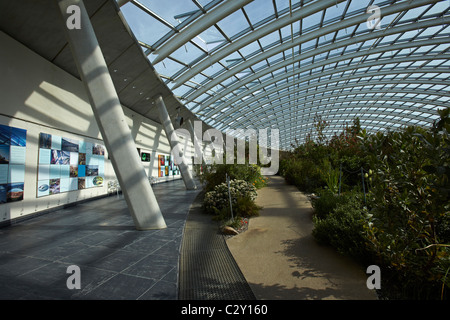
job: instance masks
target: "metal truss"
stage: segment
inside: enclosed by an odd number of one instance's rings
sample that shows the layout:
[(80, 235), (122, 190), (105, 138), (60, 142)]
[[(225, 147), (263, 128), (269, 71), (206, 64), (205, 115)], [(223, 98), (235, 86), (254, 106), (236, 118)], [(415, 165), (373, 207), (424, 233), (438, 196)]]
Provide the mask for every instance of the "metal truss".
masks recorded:
[[(229, 129), (264, 128), (276, 128), (280, 130), (280, 149), (290, 149), (295, 137), (301, 142), (313, 127), (314, 118), (317, 114), (329, 122), (326, 132), (330, 137), (357, 116), (362, 127), (372, 132), (394, 129), (409, 125), (430, 125), (436, 118), (437, 110), (450, 106), (450, 39), (450, 23), (449, 2), (440, 0), (293, 0), (286, 1), (272, 0), (191, 0), (179, 1), (180, 7), (162, 9), (154, 2), (146, 0), (132, 0), (120, 7), (151, 63), (166, 84), (181, 101), (205, 123), (225, 132)], [(133, 19), (143, 14), (145, 23)], [(369, 24), (374, 21), (379, 23), (376, 29)], [(153, 33), (151, 38), (144, 27)]]

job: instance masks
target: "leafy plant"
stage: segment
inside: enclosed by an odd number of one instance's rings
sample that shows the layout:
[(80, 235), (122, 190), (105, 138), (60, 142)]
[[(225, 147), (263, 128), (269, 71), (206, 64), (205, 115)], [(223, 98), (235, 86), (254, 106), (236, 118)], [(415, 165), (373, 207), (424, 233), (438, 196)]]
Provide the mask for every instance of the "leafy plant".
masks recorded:
[[(256, 187), (253, 185), (243, 180), (231, 180), (230, 183), (231, 207), (235, 216), (249, 216), (256, 215), (259, 209), (254, 202), (257, 195)], [(210, 214), (218, 215), (222, 219), (227, 216), (231, 217), (230, 204), (230, 199), (228, 191), (228, 185), (225, 183), (221, 183), (214, 188), (214, 190), (207, 192), (204, 197), (203, 206), (205, 211)]]
[(202, 167), (203, 171), (202, 174), (197, 174), (201, 181), (205, 185), (204, 188), (205, 191), (211, 191), (218, 185), (226, 182), (227, 175), (231, 180), (243, 180), (252, 184), (258, 189), (266, 186), (268, 179), (261, 175), (261, 169), (258, 165), (254, 164), (214, 164), (212, 165), (206, 165)]
[(340, 252), (362, 261), (369, 261), (370, 253), (366, 246), (366, 241), (364, 235), (364, 226), (365, 218), (368, 214), (367, 209), (362, 206), (362, 199), (360, 193), (353, 193), (343, 198), (346, 200), (336, 204), (335, 208), (323, 218), (314, 215), (314, 223), (313, 236), (321, 243), (330, 245), (334, 247)]
[[(314, 141), (309, 135), (303, 144), (296, 143), (295, 148), (280, 164), (280, 172), (288, 182), (307, 192), (317, 190), (320, 197), (312, 202), (315, 212), (313, 234), (319, 241), (336, 247), (339, 251), (380, 266), (384, 271), (382, 287), (391, 289), (388, 295), (392, 298), (443, 299), (449, 298), (450, 277), (450, 109), (439, 110), (439, 119), (430, 127), (413, 126), (391, 131), (369, 134), (361, 128), (357, 119), (349, 126), (329, 140), (322, 136), (327, 123), (320, 119), (316, 126), (318, 140)], [(336, 177), (340, 165), (345, 176), (346, 186), (341, 197), (336, 196)], [(366, 201), (361, 201), (361, 193), (354, 194), (347, 191), (356, 188), (362, 191), (361, 168), (368, 173), (365, 181)]]
[(344, 202), (345, 198), (336, 194), (329, 189), (323, 189), (318, 192), (317, 197), (311, 200), (311, 204), (314, 209), (314, 213), (317, 218), (323, 219), (336, 208), (338, 204)]
[(326, 183), (328, 189), (333, 193), (337, 193), (338, 191), (339, 186), (340, 170), (337, 168), (333, 168), (331, 164), (328, 159), (323, 159), (322, 165), (319, 171), (323, 181)]

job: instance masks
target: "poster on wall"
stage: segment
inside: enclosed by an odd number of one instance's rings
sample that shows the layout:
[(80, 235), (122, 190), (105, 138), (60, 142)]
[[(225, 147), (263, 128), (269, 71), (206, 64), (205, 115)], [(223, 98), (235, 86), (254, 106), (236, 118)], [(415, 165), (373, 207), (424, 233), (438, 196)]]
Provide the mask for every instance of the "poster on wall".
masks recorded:
[(165, 175), (165, 156), (163, 155), (158, 155), (158, 177), (164, 177)]
[(24, 190), (25, 170), (26, 148), (26, 130), (18, 128), (0, 125), (0, 204), (11, 202), (19, 201), (23, 200)]
[(179, 175), (180, 175), (180, 171), (178, 166), (175, 161), (175, 160), (172, 161), (173, 165), (173, 174), (174, 176)]
[(159, 177), (172, 176), (178, 175), (180, 174), (179, 167), (175, 164), (173, 156), (162, 155), (158, 155), (158, 175)]
[(96, 187), (102, 186), (104, 179), (104, 165), (105, 149), (103, 145), (43, 133), (39, 135), (38, 179), (37, 197), (45, 196)]
[(151, 154), (147, 152), (142, 152), (140, 153), (141, 159), (141, 161), (144, 162), (150, 162), (151, 160)]

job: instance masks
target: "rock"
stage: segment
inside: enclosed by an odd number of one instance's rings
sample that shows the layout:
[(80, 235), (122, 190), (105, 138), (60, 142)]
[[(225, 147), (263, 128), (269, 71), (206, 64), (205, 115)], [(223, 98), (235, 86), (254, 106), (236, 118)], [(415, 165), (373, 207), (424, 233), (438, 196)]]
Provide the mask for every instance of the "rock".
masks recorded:
[(229, 226), (226, 226), (222, 228), (222, 232), (227, 235), (236, 235), (240, 233), (235, 229)]

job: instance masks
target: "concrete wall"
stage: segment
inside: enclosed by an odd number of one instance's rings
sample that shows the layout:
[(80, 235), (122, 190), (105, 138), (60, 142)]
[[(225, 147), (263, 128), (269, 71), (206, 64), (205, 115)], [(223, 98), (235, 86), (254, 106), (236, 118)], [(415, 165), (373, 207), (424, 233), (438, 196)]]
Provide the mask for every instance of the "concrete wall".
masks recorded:
[[(38, 141), (40, 132), (90, 142), (104, 144), (95, 120), (83, 86), (80, 81), (0, 31), (0, 68), (1, 72), (0, 83), (0, 124), (21, 128), (27, 130), (27, 140), (24, 197), (23, 201), (0, 204), (0, 223), (6, 221), (78, 201), (107, 194), (107, 182), (116, 179), (114, 171), (107, 155), (105, 157), (105, 181), (103, 187), (92, 188), (37, 198)], [(151, 152), (151, 162), (143, 162), (147, 175), (154, 177), (159, 182), (171, 179), (181, 179), (181, 176), (158, 178), (158, 165), (157, 160), (158, 154), (170, 155), (170, 147), (161, 125), (124, 107), (125, 114), (137, 147), (143, 152)]]

